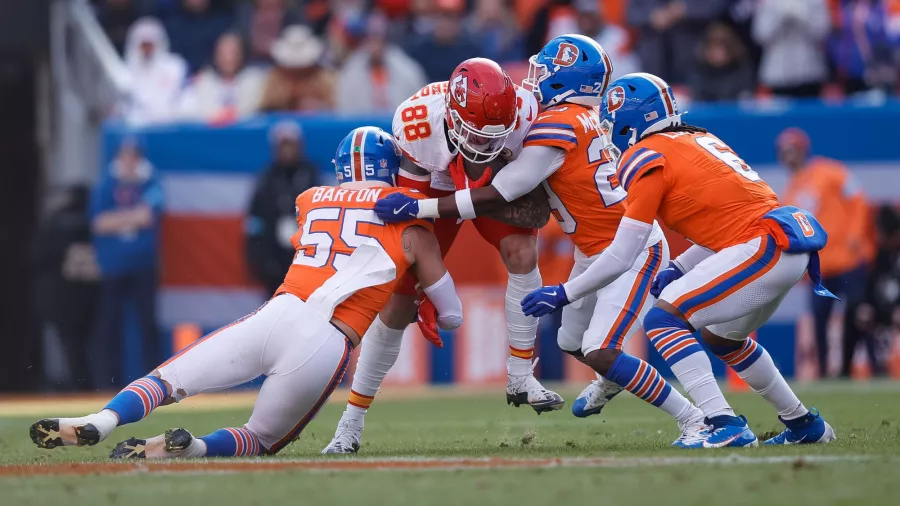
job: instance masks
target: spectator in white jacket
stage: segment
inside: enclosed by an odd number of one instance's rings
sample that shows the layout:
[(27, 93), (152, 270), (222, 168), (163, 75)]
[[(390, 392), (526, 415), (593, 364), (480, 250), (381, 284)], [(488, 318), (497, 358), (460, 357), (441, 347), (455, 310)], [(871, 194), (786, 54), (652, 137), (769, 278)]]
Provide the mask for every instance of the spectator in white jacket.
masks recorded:
[(825, 47), (826, 38), (829, 34), (830, 22), (827, 0), (759, 0), (752, 29), (754, 38), (763, 48), (762, 60), (759, 73), (760, 82), (769, 88), (776, 95), (796, 97), (816, 97), (820, 94), (823, 82), (827, 79), (828, 71)]
[(387, 20), (380, 14), (376, 13), (371, 15), (367, 23), (366, 36), (362, 44), (348, 56), (339, 74), (337, 92), (337, 108), (340, 113), (366, 113), (393, 112), (396, 107), (427, 84), (424, 72), (418, 63), (399, 48), (387, 41)]
[(122, 107), (124, 116), (130, 123), (137, 124), (156, 123), (170, 121), (177, 117), (178, 101), (185, 81), (187, 69), (185, 61), (179, 56), (170, 52), (168, 37), (163, 26), (156, 18), (145, 17), (137, 20), (129, 31), (126, 42), (125, 61), (131, 80), (131, 91)]
[(218, 123), (225, 123), (252, 115), (258, 111), (266, 76), (264, 71), (255, 67), (245, 67), (243, 45), (241, 39), (236, 34), (226, 33), (218, 39), (215, 50), (213, 65), (202, 70), (197, 74), (184, 92), (181, 101), (181, 114), (186, 119), (197, 120)]

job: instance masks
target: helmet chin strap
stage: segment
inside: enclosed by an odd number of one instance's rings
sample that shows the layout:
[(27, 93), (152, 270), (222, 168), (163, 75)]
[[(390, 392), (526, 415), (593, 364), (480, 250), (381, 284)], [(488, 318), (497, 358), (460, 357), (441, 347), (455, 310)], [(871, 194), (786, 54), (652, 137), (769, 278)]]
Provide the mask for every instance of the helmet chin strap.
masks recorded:
[(573, 90), (567, 90), (566, 92), (559, 94), (555, 96), (548, 102), (547, 107), (553, 106), (566, 101), (569, 96), (576, 92)]
[(631, 127), (630, 132), (631, 135), (627, 145), (630, 147), (637, 143), (637, 130)]

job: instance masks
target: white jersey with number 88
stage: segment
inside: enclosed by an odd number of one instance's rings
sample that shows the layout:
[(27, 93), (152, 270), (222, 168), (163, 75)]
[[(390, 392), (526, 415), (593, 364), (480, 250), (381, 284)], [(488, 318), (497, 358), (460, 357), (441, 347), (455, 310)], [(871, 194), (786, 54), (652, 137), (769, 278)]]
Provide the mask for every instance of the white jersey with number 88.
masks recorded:
[[(399, 106), (394, 115), (392, 125), (392, 132), (405, 156), (416, 165), (430, 173), (431, 188), (452, 192), (455, 188), (447, 168), (457, 155), (453, 146), (449, 144), (445, 131), (446, 103), (446, 94), (448, 90), (448, 81), (429, 84)], [(516, 127), (507, 139), (501, 157), (510, 160), (515, 159), (521, 151), (524, 138), (538, 113), (538, 103), (532, 94), (520, 87), (516, 86), (518, 114)], [(401, 169), (401, 174), (408, 178), (421, 180), (424, 176), (411, 174)]]

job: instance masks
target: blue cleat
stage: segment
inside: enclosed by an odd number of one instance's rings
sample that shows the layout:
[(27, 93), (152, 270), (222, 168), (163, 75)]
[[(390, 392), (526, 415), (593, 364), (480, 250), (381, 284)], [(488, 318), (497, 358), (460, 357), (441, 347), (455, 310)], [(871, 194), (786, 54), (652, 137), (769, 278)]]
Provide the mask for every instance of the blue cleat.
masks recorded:
[(744, 447), (754, 447), (758, 446), (758, 438), (749, 427), (745, 416), (735, 416), (722, 415), (705, 419), (705, 423), (710, 426), (708, 438), (703, 443), (703, 448)]
[(592, 381), (579, 395), (574, 402), (572, 406), (572, 412), (575, 417), (583, 418), (600, 413), (606, 404), (623, 390), (620, 386), (609, 380), (601, 379)]
[(765, 441), (764, 445), (783, 445), (802, 444), (827, 443), (837, 439), (833, 429), (821, 416), (816, 408), (811, 408), (808, 414), (793, 420), (785, 420), (779, 416), (779, 420), (786, 425), (786, 429), (779, 434)]

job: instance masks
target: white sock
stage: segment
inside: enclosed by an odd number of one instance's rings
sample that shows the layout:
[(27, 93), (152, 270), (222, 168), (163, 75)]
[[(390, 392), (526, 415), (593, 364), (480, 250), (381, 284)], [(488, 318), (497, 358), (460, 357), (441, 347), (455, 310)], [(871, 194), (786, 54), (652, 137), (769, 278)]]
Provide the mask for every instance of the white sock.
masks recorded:
[(353, 404), (348, 404), (345, 411), (347, 417), (353, 419), (359, 419), (363, 418), (367, 411), (367, 409), (352, 405)]
[(105, 409), (97, 413), (75, 418), (59, 418), (60, 424), (64, 424), (77, 426), (87, 424), (92, 424), (98, 429), (100, 436), (100, 441), (105, 440), (118, 425), (118, 417), (115, 412)]
[(181, 456), (183, 458), (198, 458), (205, 457), (207, 453), (207, 447), (205, 441), (199, 438), (194, 437), (191, 443)]
[(521, 308), (521, 302), (527, 294), (541, 287), (541, 278), (539, 270), (536, 268), (528, 274), (515, 274), (509, 273), (507, 289), (505, 299), (505, 308), (508, 330), (508, 336), (511, 354), (508, 358), (507, 366), (509, 376), (522, 376), (530, 373), (538, 323), (538, 319), (524, 314)]
[(361, 340), (361, 348), (354, 375), (346, 413), (353, 418), (362, 419), (372, 402), (386, 375), (397, 360), (402, 343), (403, 329), (393, 329), (386, 326), (377, 316)]
[(762, 396), (774, 406), (782, 418), (788, 420), (798, 418), (807, 414), (808, 410), (793, 392), (776, 366), (768, 352), (763, 349), (762, 354), (749, 366), (738, 374), (754, 391)]
[(734, 412), (726, 400), (714, 377), (709, 359), (704, 352), (696, 352), (671, 365), (672, 371), (694, 403), (708, 417), (723, 415), (734, 416)]

